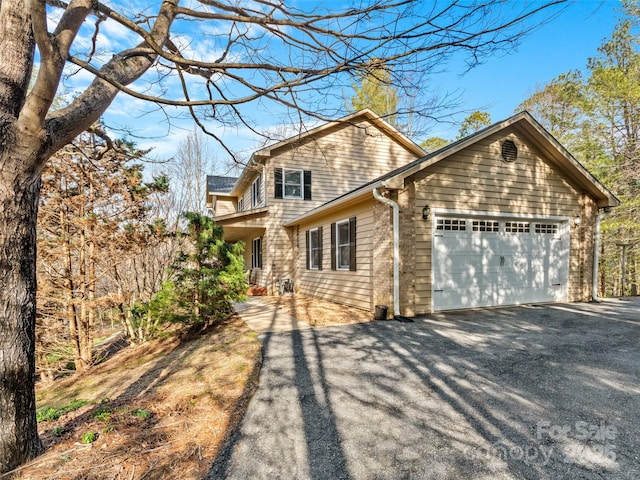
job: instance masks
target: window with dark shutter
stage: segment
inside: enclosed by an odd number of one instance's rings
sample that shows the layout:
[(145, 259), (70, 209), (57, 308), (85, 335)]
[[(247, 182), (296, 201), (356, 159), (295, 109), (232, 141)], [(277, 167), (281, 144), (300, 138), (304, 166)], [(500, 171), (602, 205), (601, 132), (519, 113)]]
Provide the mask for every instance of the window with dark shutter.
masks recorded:
[(310, 231), (308, 230), (307, 229), (305, 237), (306, 236), (305, 242), (306, 246), (306, 270), (310, 269), (310, 255), (311, 257), (310, 250)]
[(332, 267), (335, 263), (336, 270), (348, 270), (355, 271), (356, 265), (355, 238), (356, 236), (356, 217), (351, 218), (332, 224)]
[(354, 271), (356, 270), (356, 217), (351, 217), (349, 220), (349, 270)]
[(318, 229), (318, 270), (322, 270), (323, 260), (323, 228), (321, 225)]
[(283, 199), (297, 199), (312, 200), (312, 172), (309, 170), (302, 170), (283, 168), (274, 168), (275, 187), (274, 198)]
[(310, 200), (312, 199), (311, 192), (311, 178), (312, 172), (305, 169), (304, 174), (304, 200)]
[(318, 227), (307, 231), (307, 243), (306, 247), (307, 253), (307, 268), (321, 270), (322, 268), (322, 227)]
[(275, 184), (275, 198), (279, 199), (283, 198), (283, 169), (281, 168), (275, 168), (274, 170)]
[(332, 223), (331, 226), (331, 270), (336, 270), (336, 223)]

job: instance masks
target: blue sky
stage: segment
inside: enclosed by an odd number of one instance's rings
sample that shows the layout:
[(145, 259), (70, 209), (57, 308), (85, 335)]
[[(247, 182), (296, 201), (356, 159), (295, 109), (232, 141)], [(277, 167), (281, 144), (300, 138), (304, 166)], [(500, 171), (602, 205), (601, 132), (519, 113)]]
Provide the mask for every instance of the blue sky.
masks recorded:
[[(588, 58), (595, 55), (603, 40), (610, 35), (620, 14), (618, 10), (621, 6), (617, 0), (576, 0), (557, 17), (524, 38), (515, 53), (492, 58), (461, 76), (465, 67), (461, 58), (454, 58), (443, 73), (432, 75), (431, 82), (440, 94), (452, 93), (460, 98), (462, 112), (452, 118), (459, 123), (471, 110), (484, 110), (490, 113), (494, 122), (512, 115), (519, 104), (536, 90), (536, 86), (542, 86), (558, 75), (572, 69), (585, 69)], [(152, 112), (148, 104), (121, 94), (104, 117), (108, 124), (131, 128), (140, 136), (136, 140), (141, 148), (154, 147), (154, 157), (167, 158), (174, 154), (179, 143), (194, 127), (193, 121), (188, 119), (173, 119), (170, 126), (158, 109)], [(261, 140), (245, 131), (229, 128), (215, 131), (235, 150), (249, 152), (257, 146)], [(455, 138), (458, 128), (457, 124), (441, 123), (434, 125), (427, 136), (440, 136), (451, 139)], [(255, 114), (260, 128), (269, 128), (276, 117), (265, 114)], [(213, 143), (212, 149), (222, 151)], [(515, 3), (524, 0), (509, 0)]]
[[(437, 77), (436, 81), (441, 80), (442, 85), (456, 85), (460, 90), (465, 109), (479, 109), (489, 112), (493, 121), (498, 121), (508, 117), (514, 113), (520, 103), (534, 93), (538, 86), (543, 86), (560, 74), (574, 69), (585, 70), (588, 58), (595, 56), (602, 41), (610, 36), (620, 15), (618, 1), (608, 0), (579, 0), (569, 6), (561, 15), (524, 38), (522, 42), (515, 53), (491, 59), (462, 76), (458, 73), (465, 67), (460, 63), (452, 65), (450, 71)], [(444, 124), (434, 128), (433, 136), (441, 136), (452, 139), (457, 135), (457, 127)], [(459, 122), (465, 114), (455, 116)]]

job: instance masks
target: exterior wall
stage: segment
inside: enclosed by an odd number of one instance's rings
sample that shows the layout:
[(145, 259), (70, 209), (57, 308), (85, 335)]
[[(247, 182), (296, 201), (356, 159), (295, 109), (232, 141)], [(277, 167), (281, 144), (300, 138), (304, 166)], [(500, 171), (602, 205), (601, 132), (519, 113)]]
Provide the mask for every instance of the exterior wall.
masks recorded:
[(594, 255), (595, 241), (595, 220), (598, 213), (598, 209), (596, 203), (590, 196), (583, 192), (582, 197), (582, 207), (581, 224), (577, 227), (579, 236), (579, 241), (581, 252), (581, 258), (578, 266), (581, 282), (581, 288), (576, 294), (575, 299), (581, 301), (590, 301), (592, 296)]
[[(373, 200), (369, 200), (349, 208), (338, 210), (316, 220), (312, 223), (300, 224), (297, 239), (297, 249), (299, 253), (297, 257), (298, 274), (297, 290), (303, 294), (372, 311), (373, 307), (373, 292), (372, 283), (374, 256), (374, 238), (378, 238), (380, 234), (376, 231), (373, 213)], [(356, 271), (340, 270), (331, 270), (331, 223), (347, 219), (356, 216)], [(306, 256), (307, 248), (305, 231), (323, 226), (322, 270), (306, 269)], [(375, 262), (389, 264), (383, 260), (376, 258)]]
[[(428, 221), (422, 220), (422, 209), (426, 204), (432, 209), (449, 209), (498, 213), (510, 213), (527, 215), (581, 217), (583, 221), (577, 227), (570, 221), (569, 301), (585, 300), (590, 294), (590, 284), (593, 247), (593, 226), (596, 210), (593, 200), (572, 185), (546, 161), (539, 151), (527, 145), (527, 140), (511, 129), (487, 138), (419, 172), (410, 179), (405, 180), (406, 190), (400, 192), (400, 199), (407, 198), (403, 205), (405, 211), (414, 216), (411, 223), (410, 215), (405, 216), (404, 227), (409, 229), (408, 235), (415, 233), (415, 245), (405, 241), (401, 254), (405, 263), (413, 261), (415, 268), (414, 285), (407, 281), (402, 286), (405, 301), (402, 305), (408, 313), (413, 309), (415, 314), (431, 313), (431, 272), (432, 214)], [(500, 155), (500, 142), (508, 137), (518, 145), (518, 159), (512, 163), (504, 162)], [(415, 188), (415, 202), (411, 202), (411, 188)], [(414, 297), (414, 306), (408, 299)], [(413, 228), (405, 225), (413, 223)]]
[(407, 317), (415, 316), (416, 312), (416, 281), (418, 275), (430, 275), (430, 271), (426, 271), (418, 268), (416, 264), (416, 225), (414, 212), (416, 211), (415, 204), (415, 198), (416, 190), (415, 185), (412, 181), (405, 189), (396, 193), (397, 198), (396, 200), (400, 208), (399, 214), (400, 230), (400, 248), (401, 254), (399, 270), (400, 296), (400, 314)]
[(234, 205), (237, 209), (238, 199), (242, 198), (243, 203), (243, 207), (242, 211), (248, 211), (256, 208), (260, 208), (266, 206), (265, 197), (265, 193), (264, 176), (260, 186), (260, 193), (257, 205), (253, 206), (252, 203), (252, 186), (255, 180), (260, 172), (255, 172), (254, 177), (249, 184), (241, 194), (235, 199)]
[[(301, 142), (287, 145), (272, 153), (266, 162), (266, 168), (260, 170), (264, 176), (262, 195), (267, 194), (263, 204), (268, 205), (268, 214), (261, 224), (266, 230), (263, 242), (263, 271), (260, 286), (267, 287), (272, 292), (276, 279), (281, 276), (290, 276), (295, 280), (298, 276), (296, 254), (306, 261), (306, 252), (294, 252), (294, 245), (298, 244), (297, 235), (301, 236), (304, 242), (304, 233), (297, 233), (296, 229), (283, 226), (301, 215), (386, 173), (415, 160), (417, 156), (403, 147), (367, 121), (355, 125), (339, 125), (323, 132), (316, 138), (308, 138)], [(312, 200), (275, 198), (275, 168), (294, 168), (312, 171)], [(246, 211), (251, 205), (251, 179), (243, 192)], [(243, 225), (241, 218), (223, 222), (223, 226)], [(365, 308), (370, 308), (370, 297)]]
[(215, 216), (220, 216), (235, 213), (237, 209), (236, 199), (232, 197), (217, 197), (214, 204), (214, 212)]
[(373, 306), (378, 305), (384, 305), (388, 306), (387, 314), (390, 318), (393, 314), (393, 243), (392, 210), (389, 206), (377, 201), (372, 205), (372, 211), (374, 222), (375, 241), (372, 246), (372, 291), (373, 297), (372, 302)]

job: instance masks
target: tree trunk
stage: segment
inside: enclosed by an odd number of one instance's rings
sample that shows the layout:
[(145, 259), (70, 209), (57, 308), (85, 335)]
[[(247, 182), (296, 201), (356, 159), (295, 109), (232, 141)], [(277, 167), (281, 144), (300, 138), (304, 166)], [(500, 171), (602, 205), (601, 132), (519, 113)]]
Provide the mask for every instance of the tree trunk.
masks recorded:
[(605, 270), (604, 261), (603, 263), (605, 252), (604, 241), (600, 244), (599, 267), (599, 273), (600, 279), (599, 277), (600, 287), (600, 296), (607, 297), (607, 290)]
[(93, 363), (93, 349), (96, 307), (95, 302), (95, 295), (96, 273), (95, 243), (93, 239), (94, 234), (93, 229), (89, 229), (90, 234), (88, 258), (89, 262), (88, 267), (88, 273), (89, 277), (88, 284), (88, 319), (86, 345), (85, 359), (92, 365)]
[(65, 263), (65, 276), (64, 280), (65, 290), (65, 298), (67, 309), (67, 317), (70, 341), (71, 341), (74, 354), (74, 365), (81, 365), (80, 354), (80, 347), (78, 333), (78, 319), (74, 296), (75, 283), (73, 277), (73, 262), (71, 254), (70, 241), (70, 237), (71, 233), (69, 229), (67, 217), (65, 212), (61, 209), (60, 216), (60, 223), (62, 227), (63, 235), (63, 252)]
[[(101, 116), (116, 96), (118, 89), (114, 84), (99, 77), (67, 107), (47, 115), (53, 102), (69, 51), (84, 20), (91, 12), (92, 2), (86, 0), (75, 2), (66, 9), (58, 31), (51, 33), (47, 30), (47, 10), (44, 1), (0, 0), (0, 138), (0, 472), (8, 471), (37, 455), (43, 449), (37, 433), (35, 395), (36, 232), (41, 170), (46, 160)], [(143, 75), (155, 60), (155, 54), (115, 56), (102, 69), (107, 77), (122, 85), (128, 85)], [(178, 0), (163, 0), (149, 34), (158, 45), (164, 45), (178, 8)], [(29, 87), (34, 58), (36, 35), (39, 41), (40, 69), (33, 87)]]
[(1, 319), (0, 350), (0, 472), (8, 471), (39, 454), (43, 450), (37, 431), (35, 397), (35, 373), (36, 253), (36, 224), (40, 179), (39, 172), (12, 172), (9, 168), (24, 167), (18, 162), (5, 159), (0, 157), (0, 164), (6, 167), (0, 171), (0, 315)]

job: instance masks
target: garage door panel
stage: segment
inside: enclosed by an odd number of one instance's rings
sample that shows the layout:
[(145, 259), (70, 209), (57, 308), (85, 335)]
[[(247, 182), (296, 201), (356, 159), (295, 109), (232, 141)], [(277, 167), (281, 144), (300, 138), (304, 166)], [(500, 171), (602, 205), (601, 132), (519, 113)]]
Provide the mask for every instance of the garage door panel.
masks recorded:
[(467, 218), (458, 222), (456, 231), (434, 231), (433, 246), (433, 293), (434, 309), (438, 310), (566, 300), (568, 288), (568, 267), (569, 249), (568, 235), (562, 233), (569, 230), (563, 224), (549, 220), (516, 222), (493, 219), (478, 220)]

